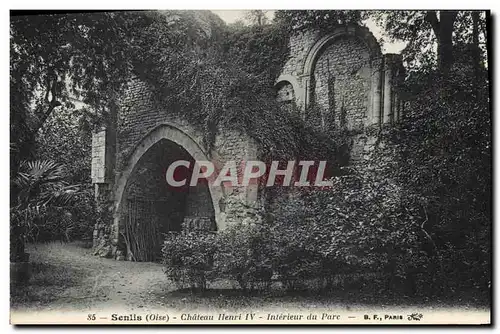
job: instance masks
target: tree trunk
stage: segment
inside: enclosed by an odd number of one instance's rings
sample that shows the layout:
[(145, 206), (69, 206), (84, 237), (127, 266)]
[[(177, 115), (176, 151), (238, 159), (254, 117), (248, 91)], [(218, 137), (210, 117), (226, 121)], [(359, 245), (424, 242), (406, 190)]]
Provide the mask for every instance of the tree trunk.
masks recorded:
[(440, 11), (440, 19), (437, 18), (437, 11), (428, 11), (425, 18), (427, 22), (429, 22), (437, 39), (438, 67), (443, 77), (447, 78), (449, 74), (449, 70), (454, 61), (453, 56), (453, 44), (452, 40), (454, 23), (458, 12), (456, 11)]
[(453, 52), (453, 44), (452, 39), (453, 31), (453, 27), (458, 11), (441, 11), (440, 14), (439, 32), (438, 39), (438, 65), (441, 72), (445, 78), (449, 76), (449, 71), (454, 61)]
[(479, 37), (479, 11), (473, 11), (472, 13), (473, 29), (473, 53), (474, 67), (475, 81), (479, 83), (480, 63), (480, 56)]

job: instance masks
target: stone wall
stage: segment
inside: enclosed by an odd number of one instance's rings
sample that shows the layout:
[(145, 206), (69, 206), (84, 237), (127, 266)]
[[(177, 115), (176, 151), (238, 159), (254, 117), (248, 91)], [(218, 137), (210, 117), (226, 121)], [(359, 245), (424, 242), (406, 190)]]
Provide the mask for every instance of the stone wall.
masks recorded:
[[(312, 48), (320, 38), (327, 34), (314, 30), (310, 30), (296, 33), (291, 36), (289, 42), (289, 58), (283, 67), (282, 74), (288, 74), (296, 77), (299, 79), (304, 74), (304, 63), (306, 59)], [(303, 83), (299, 80), (299, 83), (302, 88), (304, 88)]]
[[(236, 161), (237, 165), (237, 171), (239, 183), (241, 183), (244, 166), (244, 162), (254, 160), (258, 160), (259, 152), (257, 144), (252, 140), (246, 140), (247, 136), (240, 131), (225, 131), (219, 134), (216, 138), (212, 158), (216, 165), (220, 169), (230, 160)], [(237, 222), (241, 222), (247, 218), (253, 218), (258, 208), (259, 195), (259, 190), (256, 184), (251, 183), (247, 186), (237, 187), (224, 187), (223, 190), (225, 195), (220, 204), (226, 208), (223, 215), (227, 225)]]
[[(124, 246), (120, 235), (126, 211), (127, 198), (142, 198), (164, 200), (167, 204), (173, 193), (164, 190), (166, 168), (174, 160), (179, 159), (188, 160), (177, 152), (172, 156), (173, 149), (166, 146), (155, 152), (158, 147), (157, 143), (164, 140), (185, 150), (193, 160), (209, 160), (220, 168), (228, 161), (235, 160), (239, 165), (241, 161), (256, 160), (258, 152), (256, 143), (244, 133), (230, 128), (218, 129), (213, 148), (209, 152), (203, 145), (203, 132), (200, 126), (190, 123), (181, 111), (169, 110), (161, 106), (146, 83), (135, 79), (130, 82), (129, 87), (118, 107), (116, 129), (116, 143), (107, 142), (105, 146), (116, 145), (116, 153), (113, 158), (113, 168), (108, 172), (112, 176), (104, 183), (96, 183), (96, 195), (102, 199), (101, 189), (111, 189), (108, 201), (112, 203), (112, 219), (96, 225), (95, 234), (97, 238), (94, 243), (95, 247), (106, 250), (106, 255), (124, 260)], [(173, 206), (184, 205), (184, 220), (181, 225), (185, 228), (223, 228), (232, 222), (245, 220), (255, 209), (258, 190), (251, 186), (230, 188), (216, 187), (204, 185), (196, 188), (188, 193), (182, 203), (177, 203)], [(206, 212), (212, 212), (213, 218), (207, 216)], [(111, 256), (107, 250), (111, 246)]]
[[(386, 126), (392, 126), (404, 116), (399, 99), (398, 88), (404, 77), (401, 55), (383, 54), (378, 43), (368, 28), (354, 25), (336, 27), (329, 31), (310, 30), (293, 34), (289, 41), (290, 54), (276, 83), (277, 99), (286, 108), (289, 103), (289, 96), (293, 95), (303, 120), (321, 130), (329, 133), (343, 129), (348, 135), (350, 164), (361, 170), (367, 161), (372, 160), (372, 153), (377, 146), (381, 150), (378, 134)], [(292, 211), (301, 204), (300, 191), (290, 188), (276, 192), (273, 199), (266, 203), (267, 214), (279, 214), (284, 211)]]
[(349, 130), (363, 130), (368, 108), (370, 85), (370, 57), (368, 48), (358, 39), (352, 36), (341, 36), (326, 48), (318, 58), (314, 67), (313, 78), (311, 89), (314, 95), (312, 100), (317, 105), (322, 117), (321, 122), (323, 130), (332, 127), (338, 128), (344, 126)]
[(378, 43), (368, 28), (355, 25), (347, 25), (327, 31), (312, 30), (293, 34), (289, 40), (290, 55), (283, 67), (282, 73), (276, 82), (277, 98), (284, 106), (289, 103), (285, 96), (290, 96), (289, 89), (293, 87), (293, 95), (304, 120), (321, 130), (346, 129), (351, 135), (351, 162), (354, 163), (364, 156), (364, 152), (370, 148), (364, 146), (372, 141), (365, 131), (370, 128), (379, 128), (385, 124), (395, 124), (402, 116), (401, 104), (397, 88), (404, 75), (401, 56), (392, 54), (383, 55)]

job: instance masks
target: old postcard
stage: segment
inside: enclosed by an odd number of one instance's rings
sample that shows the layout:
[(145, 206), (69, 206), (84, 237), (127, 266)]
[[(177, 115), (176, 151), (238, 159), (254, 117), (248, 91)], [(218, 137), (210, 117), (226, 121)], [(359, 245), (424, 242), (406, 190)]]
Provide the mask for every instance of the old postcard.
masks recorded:
[(490, 97), (489, 11), (469, 10), (191, 10), (52, 12), (10, 12), (10, 324), (271, 324), (350, 325), (491, 324), (492, 127)]

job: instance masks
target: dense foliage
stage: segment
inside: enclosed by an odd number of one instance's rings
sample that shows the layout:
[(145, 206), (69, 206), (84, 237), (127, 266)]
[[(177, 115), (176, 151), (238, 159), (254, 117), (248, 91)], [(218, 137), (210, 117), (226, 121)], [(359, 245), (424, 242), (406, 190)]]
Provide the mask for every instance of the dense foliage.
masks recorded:
[(18, 174), (12, 181), (19, 190), (16, 206), (11, 207), (11, 223), (10, 228), (12, 240), (11, 241), (11, 261), (21, 260), (24, 256), (24, 244), (27, 239), (37, 239), (40, 232), (40, 226), (52, 225), (51, 237), (56, 238), (62, 235), (68, 237), (67, 223), (72, 217), (71, 212), (74, 208), (80, 194), (80, 188), (76, 185), (67, 182), (68, 176), (64, 168), (61, 164), (48, 160), (37, 160), (33, 161), (22, 161)]
[[(281, 25), (268, 25), (223, 29), (216, 25), (203, 32), (192, 29), (197, 25), (181, 16), (174, 17), (160, 13), (152, 13), (144, 16), (143, 27), (134, 27), (131, 32), (135, 51), (131, 55), (139, 77), (152, 85), (159, 100), (173, 110), (178, 110), (193, 123), (201, 127), (205, 135), (205, 146), (210, 149), (218, 129), (229, 126), (246, 132), (259, 143), (265, 156), (285, 159), (309, 153), (315, 148), (332, 147), (331, 143), (321, 139), (321, 135), (316, 133), (284, 111), (276, 101), (273, 86), (282, 65), (288, 54), (288, 36)], [(166, 63), (171, 66), (157, 66)], [(142, 52), (147, 48), (148, 52)]]
[[(225, 278), (237, 282), (242, 289), (267, 289), (275, 282), (279, 282), (288, 290), (304, 289), (323, 291), (339, 288), (339, 277), (372, 276), (380, 281), (371, 287), (384, 292), (418, 294), (417, 281), (421, 288), (427, 278), (426, 267), (419, 267), (423, 250), (420, 246), (422, 235), (417, 220), (401, 207), (401, 191), (391, 180), (380, 177), (381, 171), (377, 170), (334, 177), (334, 190), (319, 190), (311, 188), (304, 193), (297, 193), (289, 197), (281, 198), (274, 211), (266, 216), (262, 224), (232, 226), (218, 234), (214, 241), (209, 264), (212, 282), (216, 279)], [(172, 246), (164, 248), (164, 256), (169, 265), (174, 258), (193, 257), (193, 252), (177, 253)], [(193, 238), (181, 234), (174, 239), (168, 239), (167, 244), (176, 243), (185, 244)], [(199, 256), (206, 253), (208, 247), (204, 247)], [(186, 266), (189, 259), (178, 261)], [(420, 275), (423, 279), (419, 280), (416, 275)]]
[(93, 227), (97, 216), (94, 199), (94, 189), (90, 179), (91, 172), (90, 168), (91, 152), (91, 133), (92, 125), (88, 122), (86, 110), (71, 108), (63, 108), (56, 113), (50, 116), (39, 131), (34, 148), (35, 155), (41, 159), (56, 161), (65, 167), (66, 173), (66, 180), (69, 184), (78, 185), (79, 189), (78, 204), (70, 208), (70, 214), (56, 217), (50, 221), (45, 220), (37, 225), (38, 233), (31, 238), (35, 241), (45, 241), (58, 239), (68, 241), (76, 239), (91, 239)]
[[(10, 23), (10, 103), (11, 231), (12, 259), (23, 258), (24, 240), (29, 237), (47, 239), (70, 239), (67, 231), (78, 230), (77, 237), (87, 233), (94, 210), (88, 172), (90, 131), (77, 132), (78, 122), (85, 119), (87, 123), (101, 123), (114, 105), (117, 96), (122, 93), (126, 83), (130, 78), (132, 66), (127, 52), (129, 45), (125, 37), (127, 23), (133, 16), (106, 13), (21, 16), (12, 16)], [(52, 168), (46, 171), (48, 160), (65, 170), (63, 178), (58, 176), (58, 183), (63, 179), (67, 186), (78, 186), (80, 197), (78, 205), (66, 203), (63, 207), (57, 207), (46, 201), (39, 202), (40, 193), (29, 191), (29, 196), (23, 196), (27, 186), (31, 190), (31, 183), (17, 181), (26, 177), (37, 184), (52, 184), (52, 179), (44, 180), (47, 172), (56, 171)], [(89, 108), (75, 108), (75, 98), (86, 104)], [(33, 165), (28, 172), (24, 170), (24, 165)], [(39, 232), (32, 235), (33, 227)], [(36, 161), (47, 161), (42, 165)], [(71, 115), (79, 110), (79, 115)]]
[(248, 73), (255, 75), (264, 85), (273, 86), (280, 73), (281, 68), (289, 56), (287, 32), (285, 26), (281, 24), (245, 26), (237, 28), (229, 26), (222, 46), (223, 51), (227, 58), (231, 60), (234, 65)]
[(14, 162), (21, 158), (29, 158), (36, 134), (51, 114), (62, 106), (71, 107), (73, 104), (71, 98), (76, 98), (93, 107), (97, 113), (94, 117), (105, 114), (113, 103), (113, 99), (120, 93), (130, 75), (131, 65), (126, 51), (128, 43), (124, 39), (125, 18), (112, 13), (16, 16), (11, 17), (10, 28), (11, 45), (10, 53), (11, 135)]
[(397, 170), (395, 176), (405, 187), (408, 201), (405, 205), (413, 210), (428, 231), (428, 238), (433, 246), (432, 253), (444, 268), (448, 283), (452, 285), (464, 285), (485, 288), (490, 280), (491, 196), (491, 119), (487, 81), (485, 76), (476, 80), (471, 70), (467, 73), (466, 67), (460, 67), (446, 81), (434, 75), (428, 77), (428, 87), (417, 93), (415, 99), (409, 103), (409, 118), (405, 125), (396, 136), (399, 147), (402, 167)]
[(187, 232), (182, 234), (172, 233), (167, 235), (162, 250), (164, 255), (165, 272), (179, 287), (188, 286), (194, 288), (206, 289), (208, 280), (212, 277), (213, 265), (213, 257), (216, 250), (215, 235), (210, 233), (206, 233)]
[(286, 27), (290, 31), (303, 31), (309, 29), (318, 29), (327, 31), (339, 26), (352, 23), (360, 23), (362, 19), (362, 12), (358, 10), (278, 10), (275, 15), (275, 20)]

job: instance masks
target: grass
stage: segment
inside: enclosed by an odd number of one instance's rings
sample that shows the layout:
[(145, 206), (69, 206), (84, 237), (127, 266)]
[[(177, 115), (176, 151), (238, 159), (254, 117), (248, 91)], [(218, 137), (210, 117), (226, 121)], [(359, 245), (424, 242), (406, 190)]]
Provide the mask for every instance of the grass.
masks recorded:
[[(26, 307), (47, 305), (56, 300), (61, 293), (66, 289), (73, 286), (77, 286), (81, 280), (85, 275), (85, 271), (51, 259), (53, 255), (65, 254), (68, 250), (68, 245), (60, 242), (52, 242), (50, 243), (33, 245), (27, 246), (30, 252), (31, 276), (29, 283), (23, 284), (17, 284), (11, 283), (11, 307), (18, 307), (22, 306)], [(73, 247), (80, 247), (77, 243)]]

